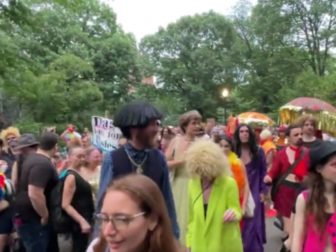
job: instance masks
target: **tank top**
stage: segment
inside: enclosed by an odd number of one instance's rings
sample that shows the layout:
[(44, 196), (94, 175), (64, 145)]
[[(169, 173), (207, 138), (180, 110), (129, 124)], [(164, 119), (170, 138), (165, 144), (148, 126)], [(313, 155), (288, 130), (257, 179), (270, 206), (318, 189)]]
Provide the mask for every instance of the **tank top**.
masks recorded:
[[(326, 213), (325, 212), (326, 218), (328, 218), (327, 224), (324, 231), (324, 234), (322, 234), (314, 228), (314, 220), (313, 216), (308, 216), (306, 220), (306, 234), (303, 252), (318, 252), (325, 251), (328, 241), (328, 237), (330, 240), (332, 248), (332, 251), (336, 252), (336, 213), (332, 214)], [(307, 201), (309, 196), (309, 192), (307, 190), (303, 192), (302, 191), (303, 198), (304, 196), (305, 201)]]
[(91, 187), (89, 183), (80, 175), (75, 171), (69, 168), (68, 172), (76, 177), (75, 178), (76, 188), (71, 204), (75, 209), (88, 223), (92, 223), (94, 210), (94, 204)]

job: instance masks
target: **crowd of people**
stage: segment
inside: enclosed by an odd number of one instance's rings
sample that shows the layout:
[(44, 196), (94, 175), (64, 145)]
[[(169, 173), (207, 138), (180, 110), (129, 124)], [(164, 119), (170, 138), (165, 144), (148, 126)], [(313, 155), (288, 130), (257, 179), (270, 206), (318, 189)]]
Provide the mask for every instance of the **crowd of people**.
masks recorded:
[(246, 124), (237, 124), (234, 132), (230, 134), (225, 125), (218, 125), (213, 117), (204, 121), (201, 114), (194, 110), (180, 116), (179, 126), (161, 126), (162, 114), (147, 102), (132, 102), (122, 107), (114, 116), (114, 125), (120, 128), (123, 135), (114, 151), (103, 153), (91, 143), (91, 133), (86, 128), (81, 135), (71, 123), (62, 134), (57, 135), (55, 129), (48, 129), (37, 138), (32, 134), (20, 134), (19, 129), (10, 127), (1, 131), (0, 152), (0, 252), (5, 251), (115, 252), (173, 252), (178, 251), (201, 252), (263, 252), (266, 240), (265, 217), (271, 211), (278, 213), (274, 225), (283, 231), (281, 251), (303, 252), (317, 252), (336, 251), (336, 216), (335, 212), (336, 186), (336, 143), (322, 140), (315, 135), (318, 121), (311, 115), (304, 115), (294, 124), (286, 126), (254, 128)]

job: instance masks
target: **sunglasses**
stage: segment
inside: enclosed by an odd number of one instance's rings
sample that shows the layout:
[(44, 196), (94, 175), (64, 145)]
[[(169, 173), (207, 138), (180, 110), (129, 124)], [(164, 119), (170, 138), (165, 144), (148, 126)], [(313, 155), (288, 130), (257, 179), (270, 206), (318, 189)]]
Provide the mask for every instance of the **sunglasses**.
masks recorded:
[(10, 142), (16, 139), (16, 137), (10, 137), (5, 140), (8, 142)]

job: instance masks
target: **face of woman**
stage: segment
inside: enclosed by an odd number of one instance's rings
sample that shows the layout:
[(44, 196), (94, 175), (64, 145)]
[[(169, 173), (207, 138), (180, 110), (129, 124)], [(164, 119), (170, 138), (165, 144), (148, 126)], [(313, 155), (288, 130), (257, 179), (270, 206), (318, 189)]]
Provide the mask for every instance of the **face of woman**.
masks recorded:
[(305, 122), (302, 129), (304, 134), (306, 135), (313, 136), (314, 136), (315, 132), (315, 129), (314, 122), (309, 120)]
[(186, 128), (186, 133), (187, 135), (196, 136), (198, 135), (201, 128), (201, 121), (198, 119), (192, 119), (189, 123)]
[(17, 139), (17, 137), (15, 135), (11, 134), (10, 134), (6, 136), (6, 140), (7, 144), (9, 144), (13, 141)]
[[(110, 252), (135, 252), (141, 250), (145, 246), (148, 233), (149, 230), (154, 230), (156, 223), (143, 215), (139, 215), (143, 212), (139, 207), (137, 202), (136, 202), (126, 193), (119, 191), (111, 191), (107, 193), (103, 203), (101, 213), (107, 216), (114, 218), (114, 225), (111, 221), (102, 223), (102, 233), (107, 242)], [(133, 218), (131, 217), (136, 215), (138, 216)], [(127, 221), (121, 221), (123, 220), (129, 220)]]
[(325, 165), (318, 170), (320, 174), (321, 174), (324, 179), (332, 182), (336, 184), (336, 154), (334, 155), (333, 155)]
[(231, 147), (229, 143), (225, 140), (221, 140), (219, 144), (220, 144), (220, 146), (223, 150), (226, 155), (228, 155), (230, 153), (231, 149)]
[(96, 150), (91, 151), (88, 157), (87, 156), (87, 161), (90, 163), (92, 163), (96, 165), (100, 165), (102, 161), (102, 155), (99, 151), (95, 149)]
[(168, 137), (169, 135), (168, 129), (166, 128), (163, 129), (163, 135), (162, 133), (163, 137)]
[(86, 136), (82, 138), (82, 144), (83, 148), (89, 148), (91, 144), (91, 141), (89, 136)]
[(239, 137), (241, 142), (244, 143), (248, 143), (249, 139), (249, 131), (248, 127), (244, 126), (242, 126), (239, 130)]

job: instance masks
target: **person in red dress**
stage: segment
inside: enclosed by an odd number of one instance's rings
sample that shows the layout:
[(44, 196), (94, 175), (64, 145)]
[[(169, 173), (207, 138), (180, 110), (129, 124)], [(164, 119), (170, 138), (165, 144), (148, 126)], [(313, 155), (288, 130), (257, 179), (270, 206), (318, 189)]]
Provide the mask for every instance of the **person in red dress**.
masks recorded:
[(302, 146), (302, 129), (300, 125), (293, 125), (288, 128), (286, 133), (288, 138), (289, 145), (278, 152), (275, 157), (272, 166), (270, 170), (264, 179), (264, 183), (272, 183), (274, 195), (273, 196), (274, 206), (284, 223), (284, 232), (290, 236), (290, 216), (295, 204), (296, 199), (302, 188), (302, 182), (308, 171), (309, 161), (309, 150)]

